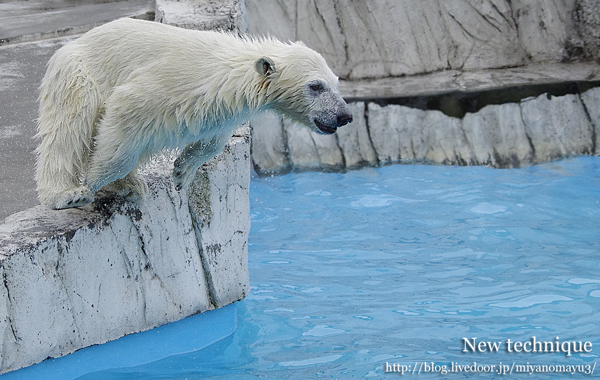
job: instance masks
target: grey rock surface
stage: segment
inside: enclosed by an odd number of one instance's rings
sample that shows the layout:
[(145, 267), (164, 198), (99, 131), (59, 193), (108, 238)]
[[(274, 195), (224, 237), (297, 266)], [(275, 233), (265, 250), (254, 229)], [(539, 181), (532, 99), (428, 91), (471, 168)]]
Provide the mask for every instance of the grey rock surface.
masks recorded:
[(174, 0), (156, 0), (155, 21), (188, 29), (205, 30), (215, 30), (227, 32), (239, 32), (243, 33), (249, 28), (243, 10), (243, 0), (229, 0), (225, 1), (203, 0), (188, 0), (184, 1)]
[(589, 83), (600, 83), (600, 65), (595, 62), (571, 62), (569, 63), (542, 63), (510, 68), (489, 69), (473, 71), (447, 70), (428, 74), (412, 76), (354, 80), (340, 80), (340, 91), (345, 98), (351, 100), (372, 100), (402, 97), (406, 98), (442, 94), (462, 94), (489, 91), (496, 91), (515, 88), (530, 88), (580, 82)]
[(594, 148), (594, 154), (599, 156), (600, 152), (600, 88), (594, 88), (582, 94), (581, 98), (585, 107), (585, 109), (589, 116), (594, 130), (595, 139), (593, 144)]
[(284, 119), (284, 130), (287, 136), (289, 152), (289, 159), (292, 166), (299, 170), (312, 170), (316, 169), (323, 170), (339, 170), (344, 167), (344, 163), (341, 149), (337, 145), (337, 135), (320, 135), (310, 131), (301, 124)]
[(573, 95), (568, 95), (561, 97), (551, 97), (543, 95), (523, 101), (521, 105), (522, 113), (528, 135), (534, 148), (536, 161), (541, 162), (567, 156), (582, 154), (592, 154), (594, 143), (593, 138), (594, 134), (593, 127), (579, 96)]
[[(321, 53), (339, 76), (349, 79), (378, 78), (427, 73), (442, 70), (460, 70), (469, 71), (545, 62), (559, 62), (583, 56), (597, 50), (597, 39), (591, 38), (600, 32), (597, 14), (598, 6), (596, 1), (571, 0), (561, 1), (456, 1), (438, 0), (414, 2), (410, 0), (364, 1), (293, 0), (284, 2), (276, 0), (245, 0), (251, 34), (270, 35), (287, 40), (300, 40)], [(586, 38), (581, 38), (580, 33), (585, 33)]]
[[(306, 128), (297, 123), (287, 120), (283, 120), (284, 130), (287, 137), (289, 157), (290, 164), (295, 168), (302, 170), (320, 170), (325, 168), (327, 163), (320, 161), (319, 153), (315, 144), (315, 139), (321, 137), (315, 134)], [(325, 141), (322, 141), (321, 146), (330, 143), (330, 138), (323, 136)]]
[(456, 164), (460, 162), (473, 163), (472, 151), (461, 129), (460, 119), (448, 117), (439, 111), (425, 111), (403, 106), (393, 105), (382, 107), (370, 102), (368, 106), (369, 132), (374, 149), (377, 153), (377, 161), (371, 163), (382, 165), (404, 161), (427, 161), (448, 164)]
[[(598, 154), (598, 138), (597, 127), (600, 122), (600, 88), (596, 87), (581, 94), (569, 94), (561, 96), (553, 96), (546, 94), (524, 99), (518, 103), (493, 104), (459, 118), (450, 116), (438, 110), (423, 110), (395, 104), (381, 106), (374, 102), (365, 103), (361, 102), (350, 103), (355, 121), (340, 129), (335, 135), (323, 136), (312, 134), (305, 128), (294, 126), (284, 127), (284, 134), (279, 143), (288, 145), (270, 156), (269, 167), (261, 165), (261, 156), (253, 152), (252, 157), (254, 166), (260, 174), (276, 173), (280, 168), (272, 163), (284, 162), (288, 153), (287, 170), (299, 171), (308, 170), (342, 170), (364, 165), (384, 165), (402, 162), (412, 163), (417, 162), (462, 165), (485, 165), (498, 168), (510, 168), (545, 162), (563, 157), (585, 154)], [(281, 128), (279, 119), (270, 125), (263, 120), (260, 125), (253, 124), (254, 130)]]
[(263, 172), (277, 174), (288, 172), (291, 168), (289, 160), (289, 154), (286, 140), (286, 136), (284, 132), (281, 116), (271, 112), (264, 112), (254, 117), (251, 123), (252, 127), (252, 156), (257, 164), (254, 168), (258, 173)]
[[(474, 156), (471, 162), (496, 167), (506, 168), (519, 167), (533, 162), (533, 150), (528, 138), (520, 106), (515, 103), (507, 103), (502, 105), (492, 105), (485, 107), (476, 113), (469, 113), (462, 119), (462, 125), (465, 136), (472, 150)], [(543, 157), (540, 162), (546, 161)]]
[(365, 107), (364, 102), (356, 102), (348, 104), (353, 117), (353, 121), (350, 127), (338, 130), (336, 140), (342, 152), (344, 160), (345, 167), (350, 168), (354, 168), (373, 163), (376, 159), (376, 153), (371, 143), (367, 126)]
[(582, 50), (578, 53), (587, 58), (592, 59), (596, 59), (600, 58), (600, 3), (596, 0), (577, 0), (576, 11), (576, 26), (582, 41), (578, 44), (574, 44), (571, 48), (575, 50), (580, 49)]
[(250, 176), (250, 129), (246, 126), (239, 129), (221, 154), (201, 167), (188, 191), (191, 216), (200, 254), (205, 271), (211, 302), (216, 308), (241, 300), (249, 291), (248, 250), (248, 236), (250, 229), (250, 209), (249, 198)]

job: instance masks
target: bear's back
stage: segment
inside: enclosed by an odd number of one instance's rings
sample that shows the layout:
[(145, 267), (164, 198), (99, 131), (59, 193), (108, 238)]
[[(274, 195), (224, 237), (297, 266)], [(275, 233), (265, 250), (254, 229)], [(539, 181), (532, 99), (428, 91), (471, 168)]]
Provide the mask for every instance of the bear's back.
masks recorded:
[(63, 47), (65, 54), (72, 54), (85, 63), (90, 73), (96, 78), (103, 78), (109, 82), (99, 84), (111, 88), (119, 85), (126, 81), (135, 70), (142, 70), (159, 62), (165, 71), (171, 71), (187, 69), (191, 70), (197, 65), (210, 66), (211, 62), (219, 62), (223, 58), (216, 55), (218, 50), (225, 45), (233, 45), (234, 49), (244, 42), (233, 35), (207, 31), (197, 31), (178, 28), (154, 22), (124, 18), (103, 25), (88, 32), (78, 39)]

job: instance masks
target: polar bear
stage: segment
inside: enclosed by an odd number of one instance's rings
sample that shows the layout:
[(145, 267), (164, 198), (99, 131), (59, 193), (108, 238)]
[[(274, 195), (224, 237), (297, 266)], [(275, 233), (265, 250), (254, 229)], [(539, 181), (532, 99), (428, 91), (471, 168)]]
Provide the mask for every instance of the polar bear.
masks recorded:
[(39, 118), (36, 178), (40, 202), (54, 210), (82, 206), (93, 201), (95, 192), (104, 187), (132, 200), (144, 199), (147, 185), (136, 175), (136, 167), (164, 148), (183, 148), (174, 164), (173, 177), (176, 188), (180, 190), (188, 185), (201, 165), (221, 151), (235, 130), (258, 112), (271, 109), (304, 124), (317, 133), (332, 134), (340, 127), (352, 121), (352, 116), (338, 89), (338, 80), (321, 56), (301, 43), (283, 43), (271, 38), (253, 38), (215, 32), (187, 30), (154, 22), (130, 19), (120, 19), (96, 28), (58, 50), (50, 60), (41, 85)]

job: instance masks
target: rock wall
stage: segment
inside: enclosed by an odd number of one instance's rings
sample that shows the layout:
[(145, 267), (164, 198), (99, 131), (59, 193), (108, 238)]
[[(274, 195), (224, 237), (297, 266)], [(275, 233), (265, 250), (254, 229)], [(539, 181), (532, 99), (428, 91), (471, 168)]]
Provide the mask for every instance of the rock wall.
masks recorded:
[[(600, 154), (600, 143), (597, 132), (600, 125), (600, 88), (593, 88), (581, 94), (569, 94), (562, 96), (553, 96), (546, 94), (524, 99), (520, 102), (485, 106), (477, 112), (466, 114), (463, 118), (451, 117), (438, 110), (429, 111), (398, 105), (381, 106), (374, 102), (355, 102), (350, 104), (354, 117), (354, 122), (342, 128), (334, 135), (322, 136), (311, 133), (304, 127), (270, 115), (254, 120), (252, 158), (255, 170), (261, 174), (283, 173), (288, 171), (319, 170), (344, 170), (366, 165), (383, 165), (402, 162), (418, 162), (463, 165), (486, 165), (498, 168), (509, 168), (547, 161), (566, 156), (586, 154)], [(274, 149), (262, 149), (266, 144)]]
[(245, 15), (244, 0), (223, 0), (219, 1), (209, 0), (156, 0), (155, 21), (183, 28), (201, 30), (215, 30), (229, 32), (246, 32), (248, 27), (248, 23)]
[(409, 75), (445, 70), (476, 70), (520, 65), (539, 62), (557, 62), (585, 57), (598, 58), (598, 37), (600, 30), (597, 1), (585, 0), (530, 1), (526, 0), (485, 0), (481, 1), (459, 0), (369, 0), (361, 1), (339, 0), (293, 0), (289, 1), (267, 0), (246, 0), (250, 33), (276, 36), (284, 40), (301, 40), (322, 54), (336, 73), (342, 78), (355, 79)]

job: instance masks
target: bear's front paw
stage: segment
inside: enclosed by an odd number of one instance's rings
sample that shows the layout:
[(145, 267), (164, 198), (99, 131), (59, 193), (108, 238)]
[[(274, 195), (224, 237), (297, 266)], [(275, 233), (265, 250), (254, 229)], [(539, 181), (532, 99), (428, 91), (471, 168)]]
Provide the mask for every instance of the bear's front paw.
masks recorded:
[(190, 173), (190, 171), (184, 170), (176, 165), (173, 171), (173, 179), (175, 186), (176, 190), (179, 191), (183, 189), (183, 188), (187, 188), (192, 181), (194, 177), (195, 172)]
[(101, 188), (105, 190), (116, 193), (117, 195), (125, 197), (130, 202), (138, 203), (142, 201), (147, 197), (148, 189), (146, 182), (143, 179), (131, 173), (129, 175), (122, 179), (117, 180)]
[(59, 193), (54, 196), (51, 202), (50, 207), (54, 209), (64, 209), (84, 206), (94, 201), (94, 193), (90, 191), (87, 187), (77, 187), (77, 188), (66, 190)]
[(138, 178), (136, 182), (131, 184), (130, 191), (125, 197), (128, 201), (132, 202), (137, 203), (141, 202), (146, 199), (148, 191), (147, 183), (143, 180)]

